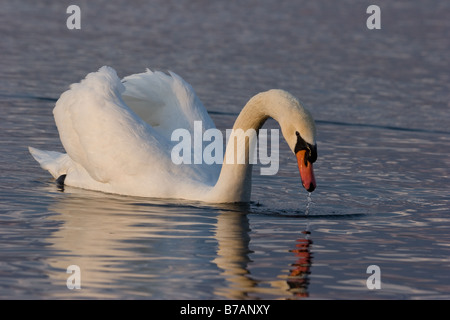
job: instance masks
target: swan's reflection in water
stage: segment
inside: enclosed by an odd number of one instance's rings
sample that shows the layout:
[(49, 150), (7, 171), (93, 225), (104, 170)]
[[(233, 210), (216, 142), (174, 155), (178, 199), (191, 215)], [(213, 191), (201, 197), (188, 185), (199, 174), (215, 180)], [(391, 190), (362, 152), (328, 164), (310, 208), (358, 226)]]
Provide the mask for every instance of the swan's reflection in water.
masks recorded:
[[(308, 290), (311, 261), (310, 245), (312, 242), (309, 238), (309, 231), (305, 231), (301, 234), (307, 237), (297, 239), (294, 249), (290, 250), (286, 247), (286, 251), (292, 252), (297, 259), (293, 258), (292, 268), (288, 274), (280, 274), (270, 280), (264, 279), (256, 279), (249, 271), (249, 263), (259, 264), (257, 260), (251, 261), (249, 256), (252, 252), (249, 247), (250, 239), (250, 228), (247, 214), (240, 212), (222, 212), (218, 217), (216, 233), (216, 238), (218, 242), (218, 246), (217, 257), (213, 260), (222, 271), (228, 285), (216, 289), (216, 294), (227, 299), (240, 299), (270, 297), (289, 298), (289, 292), (296, 297), (308, 297)], [(277, 261), (273, 261), (273, 265), (277, 265)], [(279, 269), (283, 269), (282, 265)]]
[(223, 212), (218, 216), (216, 232), (215, 234), (218, 244), (217, 256), (213, 261), (223, 272), (222, 274), (226, 280), (227, 284), (222, 287), (216, 288), (216, 294), (225, 298), (232, 299), (245, 299), (251, 291), (254, 291), (257, 286), (257, 282), (251, 278), (248, 269), (248, 265), (250, 261), (249, 255), (251, 252), (249, 248), (250, 237), (249, 236), (250, 229), (247, 214), (242, 212), (237, 211), (235, 212)]
[[(291, 270), (286, 270), (287, 265), (278, 266), (278, 273), (265, 280), (251, 274), (251, 267), (259, 265), (250, 248), (251, 232), (247, 206), (205, 206), (180, 202), (167, 203), (132, 197), (118, 197), (87, 191), (76, 190), (62, 195), (62, 198), (49, 209), (60, 214), (55, 219), (61, 220), (61, 228), (49, 239), (56, 254), (49, 261), (51, 268), (49, 274), (54, 283), (60, 290), (54, 293), (57, 297), (110, 298), (203, 299), (288, 298), (298, 296), (307, 296), (309, 268), (310, 264), (309, 239), (292, 240), (294, 249), (286, 247), (286, 253), (291, 256)], [(69, 275), (64, 271), (73, 263), (81, 268), (81, 290), (70, 290), (66, 288), (66, 281)], [(277, 265), (278, 261), (273, 261), (273, 266)]]

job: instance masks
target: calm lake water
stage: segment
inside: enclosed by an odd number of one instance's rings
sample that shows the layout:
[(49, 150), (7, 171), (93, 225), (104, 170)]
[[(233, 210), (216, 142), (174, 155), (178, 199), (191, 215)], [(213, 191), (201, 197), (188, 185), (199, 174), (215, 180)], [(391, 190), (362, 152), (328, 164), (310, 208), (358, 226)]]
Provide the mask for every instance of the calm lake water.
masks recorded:
[[(76, 1), (81, 9), (81, 30), (68, 30), (66, 25), (68, 1), (4, 1), (0, 5), (0, 288), (0, 299), (112, 298), (127, 299), (450, 299), (450, 113), (450, 54), (450, 1), (268, 1), (152, 1), (152, 5), (139, 1)], [(256, 165), (252, 201), (248, 206), (220, 206), (189, 202), (127, 197), (69, 188), (59, 192), (51, 178), (30, 156), (26, 147), (63, 151), (51, 112), (57, 97), (73, 83), (104, 65), (113, 66), (121, 77), (151, 69), (175, 71), (191, 84), (221, 130), (230, 129), (238, 112), (253, 94), (271, 88), (283, 88), (298, 96), (317, 120), (319, 157), (315, 169), (318, 187), (309, 200), (301, 185), (295, 158), (284, 141), (280, 145), (280, 170), (276, 176), (261, 176)], [(368, 30), (366, 8), (372, 3), (381, 7), (381, 30)], [(66, 283), (69, 265), (81, 267), (81, 289), (68, 290)], [(369, 265), (379, 266), (381, 288), (369, 290), (366, 284)], [(277, 128), (275, 121), (269, 121), (265, 128)]]

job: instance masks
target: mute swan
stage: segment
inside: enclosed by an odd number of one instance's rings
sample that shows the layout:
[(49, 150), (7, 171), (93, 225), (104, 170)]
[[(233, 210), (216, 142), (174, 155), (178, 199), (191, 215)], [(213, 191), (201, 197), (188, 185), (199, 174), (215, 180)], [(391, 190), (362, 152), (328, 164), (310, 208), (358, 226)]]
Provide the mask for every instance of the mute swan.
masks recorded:
[[(29, 147), (29, 151), (42, 168), (49, 171), (58, 182), (71, 186), (118, 194), (148, 197), (177, 198), (210, 202), (250, 202), (252, 165), (247, 162), (242, 164), (224, 162), (221, 168), (216, 165), (196, 164), (174, 164), (171, 160), (171, 150), (175, 144), (170, 137), (174, 129), (184, 128), (192, 132), (194, 121), (202, 121), (204, 131), (215, 127), (213, 121), (189, 84), (176, 74), (148, 71), (128, 76), (121, 81), (113, 68), (104, 66), (97, 72), (90, 73), (80, 83), (72, 84), (69, 89), (61, 95), (53, 111), (55, 120), (62, 144), (67, 153), (44, 151)], [(249, 100), (237, 118), (233, 129), (254, 129), (258, 131), (269, 116), (274, 118), (280, 125), (283, 136), (296, 156), (303, 186), (311, 193), (316, 187), (312, 164), (318, 158), (315, 139), (316, 131), (313, 118), (294, 96), (283, 90), (273, 89), (258, 94)], [(248, 156), (248, 142), (244, 149)]]

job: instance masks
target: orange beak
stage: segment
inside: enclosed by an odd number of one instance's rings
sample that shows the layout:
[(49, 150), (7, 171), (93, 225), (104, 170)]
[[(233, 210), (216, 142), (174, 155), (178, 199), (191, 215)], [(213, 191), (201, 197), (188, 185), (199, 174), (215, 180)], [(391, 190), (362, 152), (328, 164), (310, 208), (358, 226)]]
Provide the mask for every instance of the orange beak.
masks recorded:
[(298, 164), (298, 166), (303, 186), (309, 192), (310, 192), (314, 191), (316, 187), (316, 183), (313, 169), (313, 165), (309, 161), (305, 161), (305, 158), (306, 150), (301, 150), (296, 153)]

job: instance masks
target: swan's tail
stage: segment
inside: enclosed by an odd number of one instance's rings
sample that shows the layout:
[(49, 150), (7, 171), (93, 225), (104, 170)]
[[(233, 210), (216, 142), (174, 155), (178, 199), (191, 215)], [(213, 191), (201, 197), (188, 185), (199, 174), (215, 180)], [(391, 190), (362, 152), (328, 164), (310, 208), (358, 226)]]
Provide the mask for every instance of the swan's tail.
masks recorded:
[(67, 154), (53, 151), (46, 151), (40, 150), (32, 147), (28, 147), (29, 151), (33, 157), (40, 165), (43, 169), (48, 170), (55, 179), (61, 176), (67, 174), (67, 170), (71, 165), (72, 161)]

